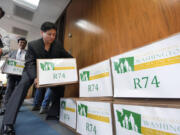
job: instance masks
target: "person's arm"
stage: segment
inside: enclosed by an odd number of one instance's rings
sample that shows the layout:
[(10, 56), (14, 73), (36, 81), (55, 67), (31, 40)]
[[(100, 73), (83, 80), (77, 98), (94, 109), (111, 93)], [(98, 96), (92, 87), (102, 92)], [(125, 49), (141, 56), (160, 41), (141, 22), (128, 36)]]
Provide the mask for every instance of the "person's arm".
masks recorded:
[(63, 46), (61, 42), (57, 40), (56, 43), (56, 44), (58, 47), (59, 52), (58, 53), (60, 54), (59, 58), (73, 58), (73, 56), (66, 51)]
[(68, 53), (64, 48), (61, 48), (60, 53), (62, 57), (67, 58), (73, 58), (73, 56)]
[(28, 47), (25, 57), (25, 72), (26, 70), (28, 74), (31, 80), (32, 78), (34, 80), (35, 79), (37, 75), (36, 74), (36, 55), (31, 45), (28, 45)]

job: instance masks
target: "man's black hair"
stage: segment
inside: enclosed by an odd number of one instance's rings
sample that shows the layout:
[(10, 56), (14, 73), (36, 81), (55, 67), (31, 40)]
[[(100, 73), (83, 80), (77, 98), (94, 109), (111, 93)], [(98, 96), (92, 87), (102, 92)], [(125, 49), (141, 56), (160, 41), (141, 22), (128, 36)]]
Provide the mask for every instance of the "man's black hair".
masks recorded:
[(1, 16), (0, 17), (1, 18), (5, 15), (5, 11), (0, 7)]
[(41, 25), (41, 29), (44, 33), (45, 32), (51, 29), (57, 30), (56, 25), (54, 23), (50, 22), (45, 22)]
[(18, 39), (18, 43), (21, 41), (25, 41), (26, 45), (27, 44), (27, 40), (23, 37), (22, 37)]

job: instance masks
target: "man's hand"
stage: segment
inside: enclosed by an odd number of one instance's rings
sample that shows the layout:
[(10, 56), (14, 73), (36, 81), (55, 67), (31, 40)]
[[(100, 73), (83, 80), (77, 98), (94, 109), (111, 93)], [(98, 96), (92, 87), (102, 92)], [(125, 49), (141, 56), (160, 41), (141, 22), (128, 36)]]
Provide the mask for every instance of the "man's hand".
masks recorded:
[(0, 49), (0, 57), (2, 54), (3, 53), (1, 47)]
[(36, 78), (35, 77), (34, 82), (35, 88), (38, 88), (38, 79)]

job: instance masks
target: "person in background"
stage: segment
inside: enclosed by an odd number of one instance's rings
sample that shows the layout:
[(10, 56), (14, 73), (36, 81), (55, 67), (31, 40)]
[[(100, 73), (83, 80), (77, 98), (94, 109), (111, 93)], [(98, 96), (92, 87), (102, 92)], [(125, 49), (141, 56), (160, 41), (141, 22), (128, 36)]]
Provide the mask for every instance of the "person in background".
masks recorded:
[(34, 104), (32, 110), (32, 111), (36, 111), (40, 110), (40, 112), (38, 113), (42, 114), (47, 113), (51, 97), (51, 93), (52, 93), (50, 88), (37, 88), (35, 92), (34, 100)]
[[(7, 75), (7, 87), (6, 87), (4, 99), (2, 107), (0, 111), (0, 115), (3, 115), (6, 109), (6, 106), (8, 102), (8, 100), (10, 97), (15, 87), (15, 85), (16, 87), (21, 79), (21, 76), (17, 75), (9, 75), (11, 74)], [(22, 61), (26, 60), (25, 59), (26, 50), (25, 49), (27, 42), (25, 38), (22, 37), (18, 39), (18, 48), (20, 49), (16, 50), (10, 52), (8, 57), (14, 59)]]
[[(6, 110), (3, 119), (1, 130), (1, 135), (15, 135), (14, 124), (15, 123), (18, 111), (23, 102), (25, 98), (29, 88), (33, 83), (37, 85), (36, 61), (37, 59), (41, 59), (62, 58), (71, 58), (72, 56), (65, 50), (60, 42), (55, 40), (56, 36), (56, 27), (54, 23), (48, 22), (46, 22), (42, 24), (41, 29), (41, 34), (42, 38), (28, 43), (28, 47), (25, 59), (26, 60), (24, 69), (21, 80), (18, 85), (17, 85), (10, 98), (6, 107)], [(50, 113), (53, 109), (53, 116), (55, 117), (59, 115), (60, 102), (60, 98), (64, 96), (64, 86), (58, 86), (54, 87), (51, 87), (51, 90), (54, 96), (53, 97), (52, 103), (49, 110), (48, 111), (48, 115), (50, 110)]]
[[(4, 29), (0, 28), (0, 58), (8, 53), (10, 49), (9, 50), (10, 46), (10, 41), (9, 37), (7, 33)], [(4, 10), (0, 7), (0, 20), (5, 14)]]

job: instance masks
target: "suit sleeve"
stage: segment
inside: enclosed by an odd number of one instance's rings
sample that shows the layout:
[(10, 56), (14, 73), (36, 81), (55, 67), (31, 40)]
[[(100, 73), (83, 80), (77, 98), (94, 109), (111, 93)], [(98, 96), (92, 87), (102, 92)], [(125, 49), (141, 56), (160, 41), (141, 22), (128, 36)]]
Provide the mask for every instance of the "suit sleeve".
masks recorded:
[(58, 52), (60, 55), (59, 59), (60, 58), (73, 58), (73, 56), (66, 51), (62, 45), (63, 44), (59, 41), (56, 41), (56, 45), (57, 45), (59, 49), (58, 48), (59, 52)]
[(25, 57), (25, 70), (30, 78), (31, 79), (35, 80), (33, 79), (35, 79), (37, 75), (36, 74), (36, 55), (31, 45), (29, 43), (28, 47)]
[(73, 56), (68, 53), (64, 48), (61, 48), (60, 52), (61, 56), (61, 57), (66, 58), (73, 58)]

